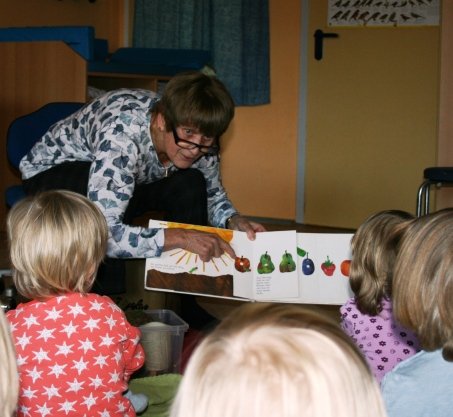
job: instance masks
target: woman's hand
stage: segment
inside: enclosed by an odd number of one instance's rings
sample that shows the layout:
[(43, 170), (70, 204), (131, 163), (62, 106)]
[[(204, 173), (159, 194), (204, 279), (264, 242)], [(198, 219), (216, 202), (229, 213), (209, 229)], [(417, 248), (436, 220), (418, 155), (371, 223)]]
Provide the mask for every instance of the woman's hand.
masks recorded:
[(181, 248), (199, 255), (200, 259), (205, 262), (209, 261), (213, 258), (217, 258), (226, 253), (233, 259), (235, 259), (235, 253), (231, 246), (217, 235), (214, 233), (209, 233), (191, 229), (186, 229), (170, 228), (168, 229), (164, 229), (165, 237), (164, 250), (168, 250), (177, 248)]
[(229, 219), (227, 226), (229, 229), (241, 231), (246, 232), (249, 239), (254, 240), (257, 232), (265, 232), (266, 230), (264, 226), (259, 223), (252, 221), (250, 221), (246, 218), (240, 215), (235, 215)]

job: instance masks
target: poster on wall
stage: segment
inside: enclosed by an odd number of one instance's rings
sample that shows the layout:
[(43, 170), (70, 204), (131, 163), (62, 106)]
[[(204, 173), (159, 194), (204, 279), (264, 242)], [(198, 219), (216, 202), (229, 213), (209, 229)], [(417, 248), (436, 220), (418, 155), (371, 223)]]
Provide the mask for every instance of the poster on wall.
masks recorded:
[(333, 27), (374, 27), (378, 26), (391, 27), (432, 26), (439, 25), (440, 5), (440, 0), (328, 0), (328, 26)]

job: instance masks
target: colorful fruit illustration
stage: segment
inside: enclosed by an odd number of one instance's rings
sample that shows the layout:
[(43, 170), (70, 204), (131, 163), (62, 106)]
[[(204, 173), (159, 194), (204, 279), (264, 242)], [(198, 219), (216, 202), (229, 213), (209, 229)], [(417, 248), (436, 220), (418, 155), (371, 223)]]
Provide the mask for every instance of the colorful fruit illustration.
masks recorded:
[(321, 264), (321, 268), (325, 274), (325, 275), (330, 276), (332, 276), (336, 268), (335, 264), (329, 259), (329, 256), (327, 256), (327, 259)]
[(280, 272), (284, 273), (285, 272), (292, 272), (296, 270), (296, 264), (293, 259), (292, 255), (285, 250), (285, 252), (282, 256), (282, 259), (280, 263), (279, 268)]
[(307, 253), (305, 250), (299, 247), (297, 247), (297, 254), (301, 257), (305, 257)]
[(250, 270), (250, 261), (249, 259), (242, 256), (241, 257), (237, 257), (236, 256), (234, 265), (236, 270), (242, 273), (251, 271)]
[(313, 274), (315, 270), (315, 266), (313, 260), (308, 257), (308, 253), (306, 253), (306, 258), (303, 260), (302, 265), (302, 271), (304, 275), (311, 275)]
[(260, 256), (260, 260), (258, 264), (257, 270), (259, 274), (266, 274), (271, 273), (273, 272), (275, 268), (270, 256), (266, 250), (265, 254), (264, 254)]
[(347, 277), (349, 277), (350, 272), (350, 268), (351, 260), (347, 259), (349, 260), (343, 260), (341, 264), (340, 265), (340, 270), (343, 275)]

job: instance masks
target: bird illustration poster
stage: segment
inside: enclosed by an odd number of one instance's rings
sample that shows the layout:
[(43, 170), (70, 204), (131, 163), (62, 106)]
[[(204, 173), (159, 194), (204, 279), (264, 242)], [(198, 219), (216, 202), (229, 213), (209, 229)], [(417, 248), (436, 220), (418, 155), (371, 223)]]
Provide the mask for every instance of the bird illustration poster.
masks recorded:
[(364, 27), (389, 26), (398, 27), (421, 26), (435, 26), (439, 25), (440, 17), (440, 0), (328, 0), (328, 25), (331, 27)]
[(225, 253), (218, 258), (214, 258), (207, 262), (203, 262), (198, 255), (188, 249), (175, 249), (163, 252), (160, 257), (146, 259), (145, 276), (145, 289), (187, 293), (216, 297), (265, 301), (323, 304), (343, 304), (351, 295), (348, 278), (350, 258), (350, 244), (351, 234), (298, 233), (294, 230), (286, 231), (274, 231), (258, 233), (254, 241), (247, 239), (247, 233), (217, 228), (151, 220), (149, 227), (194, 229), (210, 233), (214, 233), (231, 245), (236, 255), (234, 259)]

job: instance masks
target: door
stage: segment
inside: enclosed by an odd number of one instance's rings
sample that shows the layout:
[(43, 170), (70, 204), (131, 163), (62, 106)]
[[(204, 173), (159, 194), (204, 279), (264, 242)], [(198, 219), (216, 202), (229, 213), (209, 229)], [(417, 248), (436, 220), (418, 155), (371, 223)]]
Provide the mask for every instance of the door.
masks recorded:
[[(299, 175), (297, 221), (301, 223), (340, 227), (356, 227), (371, 213), (384, 209), (400, 209), (415, 213), (416, 195), (424, 167), (436, 164), (439, 67), (439, 26), (389, 27), (329, 27), (327, 23), (328, 1), (302, 0), (302, 33), (305, 33), (306, 54), (302, 56), (301, 69), (307, 73), (301, 75), (301, 105), (299, 151)], [(319, 29), (325, 32), (338, 34), (337, 38), (324, 39), (323, 57), (319, 60), (314, 58), (314, 32)]]

